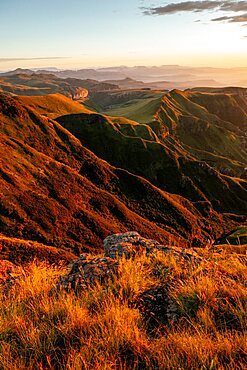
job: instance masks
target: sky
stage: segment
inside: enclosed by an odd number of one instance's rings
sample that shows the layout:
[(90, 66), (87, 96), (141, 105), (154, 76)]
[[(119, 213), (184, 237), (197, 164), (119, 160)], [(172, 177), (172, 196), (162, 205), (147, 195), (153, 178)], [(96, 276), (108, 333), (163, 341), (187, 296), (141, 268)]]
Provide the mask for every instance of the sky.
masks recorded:
[(194, 66), (233, 67), (247, 67), (247, 1), (212, 1), (192, 1), (176, 0), (170, 1), (118, 0), (0, 0), (0, 70), (6, 70), (19, 67), (26, 68), (38, 68), (54, 66), (60, 68), (82, 68), (126, 65), (130, 66), (139, 65), (159, 65), (174, 64)]

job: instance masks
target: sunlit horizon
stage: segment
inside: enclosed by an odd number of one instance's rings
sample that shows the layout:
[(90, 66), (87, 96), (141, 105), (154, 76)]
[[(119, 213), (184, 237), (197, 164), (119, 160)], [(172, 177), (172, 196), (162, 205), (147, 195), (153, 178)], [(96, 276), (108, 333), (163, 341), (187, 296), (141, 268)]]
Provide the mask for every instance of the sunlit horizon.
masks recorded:
[(240, 10), (235, 1), (228, 1), (228, 8), (224, 2), (203, 1), (199, 2), (195, 1), (189, 2), (176, 0), (164, 2), (156, 1), (155, 5), (149, 0), (106, 1), (92, 0), (88, 3), (80, 0), (72, 0), (68, 2), (64, 0), (22, 1), (15, 0), (11, 1), (1, 0), (0, 5), (0, 26), (2, 40), (0, 54), (0, 71), (18, 68), (45, 68), (50, 66), (65, 69), (95, 68), (124, 65), (129, 66), (143, 65), (150, 66), (157, 66), (174, 64), (184, 66), (200, 67), (235, 68), (247, 67), (247, 28), (245, 8), (246, 2), (241, 2)]
[[(33, 61), (32, 58), (28, 59), (24, 61), (12, 61), (10, 62), (0, 61), (0, 72), (11, 71), (17, 69), (48, 69), (46, 70), (53, 69), (63, 70), (70, 69), (72, 70), (87, 69), (116, 68), (121, 67), (136, 67), (140, 66), (151, 67), (157, 67), (168, 66), (172, 65), (177, 66), (188, 68), (209, 68), (230, 69), (247, 68), (247, 65), (244, 63), (235, 63), (228, 60), (225, 62), (218, 61), (205, 63), (204, 61), (191, 62), (185, 58), (182, 64), (179, 59), (178, 61), (169, 58), (165, 60), (157, 59), (153, 61), (149, 61), (148, 59), (139, 59), (132, 61), (123, 61), (125, 60), (114, 61), (113, 59), (104, 61), (97, 62), (97, 61), (91, 63), (68, 57), (66, 62), (57, 62), (56, 58), (47, 58), (47, 60), (56, 62), (52, 63), (48, 63), (44, 64), (44, 60), (46, 60), (46, 58), (42, 58), (43, 63), (38, 60)], [(233, 59), (239, 59), (237, 57)], [(32, 61), (26, 61), (31, 59)]]

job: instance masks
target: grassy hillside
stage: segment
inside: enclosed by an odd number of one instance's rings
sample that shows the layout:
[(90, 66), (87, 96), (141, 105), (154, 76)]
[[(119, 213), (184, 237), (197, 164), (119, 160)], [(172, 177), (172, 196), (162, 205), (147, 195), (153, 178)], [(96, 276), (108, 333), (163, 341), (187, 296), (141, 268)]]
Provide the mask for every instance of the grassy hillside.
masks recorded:
[(6, 93), (10, 93), (16, 95), (21, 95), (40, 96), (48, 94), (60, 93), (77, 100), (85, 100), (89, 92), (84, 88), (83, 83), (79, 80), (73, 79), (69, 79), (69, 81), (61, 79), (51, 74), (15, 74), (8, 76), (1, 76), (0, 81), (0, 90)]
[(217, 240), (217, 244), (227, 244), (232, 246), (232, 245), (236, 246), (245, 245), (247, 246), (247, 226), (245, 225), (241, 225), (236, 229), (232, 231), (222, 239), (221, 238), (218, 242)]
[(0, 91), (16, 95), (25, 96), (43, 96), (43, 95), (60, 93), (75, 100), (79, 100), (84, 101), (88, 97), (88, 92), (93, 93), (99, 91), (105, 91), (117, 89), (118, 86), (108, 83), (99, 82), (95, 80), (84, 80), (72, 78), (60, 78), (48, 73), (34, 73), (30, 70), (28, 74), (24, 71), (20, 70), (19, 73), (15, 73), (8, 75), (0, 75)]
[(185, 148), (180, 146), (178, 142), (169, 138), (165, 142), (162, 138), (158, 139), (159, 133), (155, 134), (152, 129), (148, 140), (146, 135), (137, 137), (130, 131), (125, 133), (115, 125), (111, 118), (97, 114), (75, 114), (61, 117), (57, 119), (61, 124), (80, 140), (82, 144), (107, 161), (111, 164), (118, 167), (123, 168), (147, 179), (157, 186), (169, 192), (179, 194), (187, 198), (196, 203), (200, 208), (200, 202), (210, 201), (217, 211), (223, 212), (242, 213), (246, 212), (246, 191), (247, 182), (225, 176), (214, 170), (204, 162), (199, 161), (194, 157)]
[(89, 100), (85, 103), (90, 105), (88, 106), (94, 108), (99, 112), (104, 113), (110, 116), (116, 116), (120, 117), (122, 116), (140, 123), (148, 123), (154, 121), (154, 116), (160, 104), (163, 93), (159, 91), (151, 91), (141, 90), (135, 89), (137, 90), (123, 90), (104, 92), (100, 92), (93, 94)]
[(48, 117), (53, 119), (58, 117), (62, 115), (77, 113), (90, 113), (90, 111), (81, 104), (77, 102), (73, 101), (69, 98), (61, 94), (51, 94), (43, 96), (34, 96), (30, 97), (26, 96), (22, 96), (18, 98), (21, 104), (22, 104), (36, 110), (40, 114)]
[[(246, 370), (247, 284), (247, 222), (247, 182), (242, 172), (242, 178), (236, 176), (246, 165), (245, 140), (245, 106), (241, 104), (241, 98), (230, 95), (213, 97), (208, 93), (173, 91), (151, 101), (146, 92), (137, 92), (140, 100), (134, 109), (135, 92), (116, 96), (114, 101), (124, 106), (131, 95), (130, 110), (140, 121), (96, 113), (62, 95), (13, 97), (0, 93), (0, 370), (65, 370), (118, 369), (125, 370), (176, 369)], [(226, 104), (231, 119), (225, 122), (223, 109)], [(106, 94), (101, 104), (109, 104), (110, 94)]]
[(153, 130), (163, 144), (169, 146), (171, 141), (177, 140), (176, 147), (180, 147), (194, 158), (205, 162), (222, 173), (234, 177), (246, 178), (247, 149), (246, 134), (247, 116), (246, 89), (236, 88), (201, 88), (184, 91), (175, 90), (166, 93), (158, 91), (132, 90), (114, 91), (94, 94), (86, 103), (90, 109), (112, 116), (122, 116), (138, 122), (148, 124)]
[[(67, 263), (75, 259), (76, 255), (70, 252), (58, 247), (53, 247), (45, 245), (41, 243), (36, 242), (32, 240), (26, 240), (18, 238), (13, 237), (8, 237), (0, 233), (0, 261), (5, 260), (9, 261), (15, 264), (22, 265), (29, 263), (33, 260), (37, 260), (57, 264), (63, 263)], [(0, 270), (1, 272), (1, 265)]]
[[(1, 138), (1, 190), (0, 217), (1, 231), (5, 236), (36, 241), (49, 246), (55, 246), (77, 254), (84, 250), (95, 250), (103, 238), (112, 233), (134, 229), (138, 229), (144, 235), (151, 237), (158, 236), (160, 241), (179, 240), (181, 245), (201, 241), (219, 236), (223, 231), (227, 231), (235, 222), (227, 223), (211, 209), (208, 213), (200, 209), (181, 196), (170, 194), (157, 188), (145, 179), (136, 176), (123, 169), (112, 167), (81, 145), (79, 141), (56, 122), (40, 115), (34, 110), (20, 103), (19, 99), (1, 95), (0, 122)], [(145, 148), (145, 142), (138, 138), (133, 138)], [(103, 129), (103, 137), (107, 138), (107, 132)], [(95, 130), (95, 143), (97, 143), (97, 130)], [(115, 130), (114, 126), (109, 126), (109, 130)], [(144, 158), (142, 166), (147, 166)], [(119, 133), (124, 140), (124, 135)]]
[(191, 154), (200, 160), (206, 161), (211, 166), (228, 175), (240, 177), (245, 177), (245, 169), (247, 161), (246, 146), (247, 144), (245, 135), (247, 122), (247, 107), (243, 104), (241, 96), (219, 93), (215, 94), (183, 92), (174, 90), (163, 97), (161, 106), (157, 113), (157, 120), (168, 129), (170, 134), (176, 135), (176, 136)]
[[(203, 244), (206, 239), (214, 239), (243, 221), (246, 214), (246, 181), (223, 175), (205, 163), (196, 159), (178, 140), (169, 133), (166, 142), (160, 130), (161, 125), (158, 121), (152, 126), (121, 118), (112, 118), (87, 111), (84, 107), (60, 95), (49, 95), (45, 97), (34, 97), (12, 98), (1, 94), (1, 155), (2, 159), (1, 172), (1, 190), (4, 195), (1, 200), (1, 232), (7, 236), (36, 241), (49, 246), (54, 246), (78, 253), (83, 250), (93, 249), (108, 234), (135, 228), (150, 237), (158, 234), (161, 241), (180, 240), (180, 244)], [(65, 111), (67, 115), (56, 118), (59, 124), (48, 117), (59, 115)], [(85, 113), (69, 114), (77, 109)], [(92, 152), (99, 156), (102, 160), (95, 156)]]
[(230, 93), (224, 92), (224, 88), (223, 91), (216, 93), (190, 93), (189, 96), (190, 99), (198, 104), (205, 107), (207, 111), (218, 116), (218, 117), (224, 121), (232, 123), (241, 129), (247, 129), (247, 102), (246, 98), (242, 94), (242, 90), (235, 92)]

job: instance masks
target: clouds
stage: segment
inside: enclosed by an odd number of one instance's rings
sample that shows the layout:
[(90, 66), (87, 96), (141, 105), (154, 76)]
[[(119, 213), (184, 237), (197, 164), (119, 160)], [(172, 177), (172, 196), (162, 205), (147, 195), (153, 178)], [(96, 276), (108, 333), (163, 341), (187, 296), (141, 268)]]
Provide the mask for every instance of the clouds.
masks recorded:
[(207, 10), (215, 9), (215, 8), (219, 7), (219, 1), (185, 1), (187, 2), (173, 3), (164, 6), (147, 8), (142, 12), (146, 15), (161, 15), (172, 14), (180, 12), (199, 12)]
[(60, 57), (56, 56), (58, 57), (40, 57), (24, 58), (0, 58), (0, 63), (3, 62), (20, 61), (24, 61), (41, 60), (51, 60), (62, 59), (66, 59), (70, 57)]
[(221, 22), (224, 21), (231, 23), (240, 23), (247, 22), (247, 13), (244, 14), (231, 16), (224, 16), (216, 18), (211, 19), (211, 21)]
[(221, 3), (223, 4), (220, 6), (220, 10), (225, 11), (232, 11), (234, 12), (247, 11), (247, 1), (226, 1)]
[(231, 12), (236, 14), (230, 15), (224, 15), (211, 19), (211, 21), (216, 22), (227, 22), (232, 23), (234, 22), (243, 23), (247, 21), (247, 13), (239, 14), (241, 12), (247, 12), (247, 1), (237, 1), (231, 0), (225, 1), (215, 0), (217, 1), (209, 0), (203, 0), (199, 1), (186, 1), (175, 3), (171, 3), (163, 6), (144, 8), (142, 13), (145, 15), (159, 15), (157, 16), (174, 14), (184, 12), (197, 13), (209, 11), (220, 12)]

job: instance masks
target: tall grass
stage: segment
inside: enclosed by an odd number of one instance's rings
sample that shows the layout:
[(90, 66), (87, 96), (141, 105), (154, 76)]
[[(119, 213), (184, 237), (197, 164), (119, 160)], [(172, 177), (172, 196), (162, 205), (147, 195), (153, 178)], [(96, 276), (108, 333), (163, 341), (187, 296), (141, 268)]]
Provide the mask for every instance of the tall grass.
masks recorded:
[[(246, 369), (247, 349), (247, 311), (246, 264), (246, 258), (235, 256), (217, 258), (217, 265), (214, 255), (209, 256), (208, 250), (207, 261), (198, 265), (177, 260), (173, 257), (159, 253), (148, 256), (144, 255), (138, 256), (131, 260), (120, 260), (119, 274), (107, 285), (95, 284), (76, 295), (72, 292), (49, 295), (50, 291), (60, 276), (66, 274), (66, 269), (36, 262), (28, 265), (8, 293), (1, 292), (0, 301), (0, 369), (6, 370), (43, 369), (66, 369), (73, 370), (86, 369), (132, 369)], [(141, 293), (156, 284), (165, 283), (171, 299), (175, 301), (178, 307), (179, 315), (177, 322), (171, 322), (151, 333), (147, 329), (147, 323), (138, 310), (129, 303)]]

